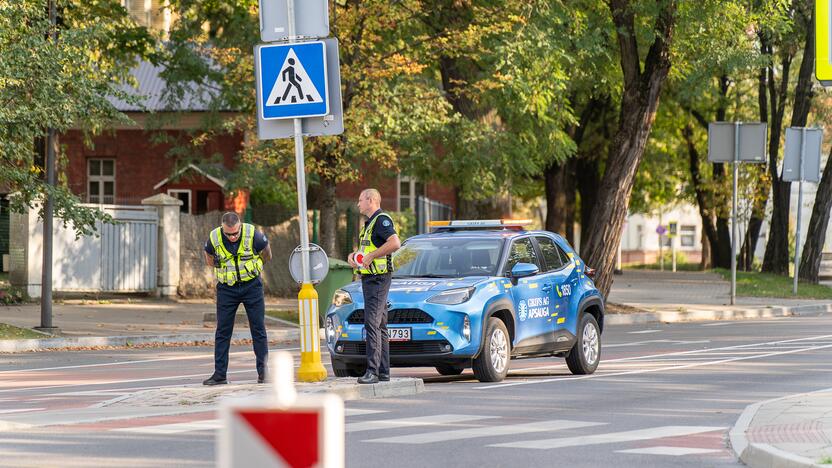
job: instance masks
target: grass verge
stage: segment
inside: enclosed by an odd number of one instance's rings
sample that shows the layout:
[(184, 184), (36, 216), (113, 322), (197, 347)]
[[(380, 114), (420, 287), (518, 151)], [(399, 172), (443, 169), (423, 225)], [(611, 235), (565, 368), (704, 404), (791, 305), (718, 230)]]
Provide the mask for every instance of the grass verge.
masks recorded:
[(266, 310), (266, 315), (275, 318), (297, 324), (299, 324), (299, 319), (298, 314), (296, 310)]
[(0, 340), (15, 339), (39, 339), (48, 337), (49, 336), (28, 329), (16, 327), (8, 324), (0, 323)]
[[(832, 288), (822, 285), (799, 282), (797, 296), (792, 295), (793, 283), (793, 278), (768, 273), (748, 272), (737, 271), (737, 296), (764, 297), (818, 299), (832, 299)], [(715, 269), (714, 271), (722, 275), (724, 279), (731, 281), (731, 272), (727, 269)]]
[[(649, 264), (623, 264), (623, 270), (660, 270), (660, 263), (651, 263)], [(701, 271), (700, 264), (698, 263), (677, 263), (677, 271)], [(665, 262), (664, 271), (672, 272), (672, 264), (669, 262)]]

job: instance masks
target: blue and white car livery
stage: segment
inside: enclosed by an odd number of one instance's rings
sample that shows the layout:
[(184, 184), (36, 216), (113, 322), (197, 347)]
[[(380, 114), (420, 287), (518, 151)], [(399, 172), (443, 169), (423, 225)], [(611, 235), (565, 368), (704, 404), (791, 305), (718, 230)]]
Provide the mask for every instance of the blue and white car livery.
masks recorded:
[[(470, 366), (480, 382), (502, 381), (508, 373), (511, 358), (548, 355), (563, 357), (574, 374), (591, 374), (599, 364), (605, 300), (592, 281), (593, 272), (561, 236), (547, 231), (526, 231), (521, 227), (526, 223), (509, 220), (486, 221), (449, 221), (433, 223), (434, 232), (410, 237), (393, 257), (395, 270), (388, 299), (388, 322), (391, 367), (432, 366), (444, 375), (457, 375)], [(361, 376), (366, 363), (364, 335), (364, 306), (360, 282), (354, 282), (336, 292), (325, 318), (326, 340), (336, 376)]]

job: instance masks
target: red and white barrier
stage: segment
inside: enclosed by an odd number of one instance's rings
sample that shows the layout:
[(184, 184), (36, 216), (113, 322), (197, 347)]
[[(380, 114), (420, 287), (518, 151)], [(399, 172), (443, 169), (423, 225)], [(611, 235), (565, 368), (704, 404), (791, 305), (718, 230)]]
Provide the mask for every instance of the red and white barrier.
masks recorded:
[(309, 467), (342, 468), (344, 464), (344, 412), (343, 401), (339, 396), (331, 394), (311, 395), (297, 395), (294, 386), (294, 367), (291, 355), (285, 352), (273, 353), (272, 366), (274, 381), (272, 395), (224, 400), (220, 408), (220, 417), (223, 424), (218, 434), (217, 462), (220, 468), (265, 467)]

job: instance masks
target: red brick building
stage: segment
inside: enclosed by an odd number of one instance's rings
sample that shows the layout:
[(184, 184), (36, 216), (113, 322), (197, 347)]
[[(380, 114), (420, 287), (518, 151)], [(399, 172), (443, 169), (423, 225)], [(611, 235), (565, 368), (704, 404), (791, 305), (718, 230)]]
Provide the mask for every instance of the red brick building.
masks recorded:
[[(187, 141), (189, 129), (199, 128), (200, 119), (209, 106), (199, 97), (208, 94), (195, 87), (192, 94), (185, 96), (178, 108), (170, 109), (164, 99), (164, 81), (160, 76), (161, 68), (144, 62), (132, 71), (139, 84), (138, 91), (129, 90), (145, 97), (144, 108), (116, 99), (111, 100), (117, 109), (125, 113), (136, 125), (119, 127), (92, 138), (92, 145), (86, 145), (81, 131), (71, 131), (60, 137), (60, 143), (65, 149), (68, 159), (65, 171), (71, 190), (87, 203), (130, 205), (139, 204), (141, 200), (158, 193), (165, 193), (183, 200), (182, 212), (198, 214), (216, 210), (232, 210), (243, 213), (248, 206), (248, 194), (244, 192), (232, 197), (226, 185), (226, 177), (235, 167), (244, 136), (240, 134), (216, 136), (201, 148), (205, 161), (216, 155), (221, 155), (221, 161), (209, 164), (190, 164), (177, 168), (175, 159), (168, 155), (174, 143), (157, 143), (161, 131), (165, 141)], [(453, 210), (457, 204), (452, 190), (432, 183), (424, 184), (403, 176), (392, 180), (370, 172), (361, 182), (340, 184), (335, 193), (340, 200), (355, 201), (361, 189), (371, 186), (378, 188), (382, 194), (384, 208), (392, 211), (414, 209), (419, 197), (428, 198)], [(163, 125), (163, 130), (148, 131), (144, 129), (150, 116), (149, 111), (162, 115), (176, 111), (179, 118), (172, 124)]]

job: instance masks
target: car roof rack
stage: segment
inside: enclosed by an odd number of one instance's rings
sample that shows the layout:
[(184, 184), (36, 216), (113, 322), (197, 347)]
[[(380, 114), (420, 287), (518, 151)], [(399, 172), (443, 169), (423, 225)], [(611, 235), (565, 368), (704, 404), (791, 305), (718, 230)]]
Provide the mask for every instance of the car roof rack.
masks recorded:
[(532, 219), (505, 219), (479, 220), (455, 220), (433, 221), (428, 222), (428, 227), (434, 231), (467, 230), (492, 230), (496, 229), (517, 230), (523, 230), (524, 226), (531, 225)]

